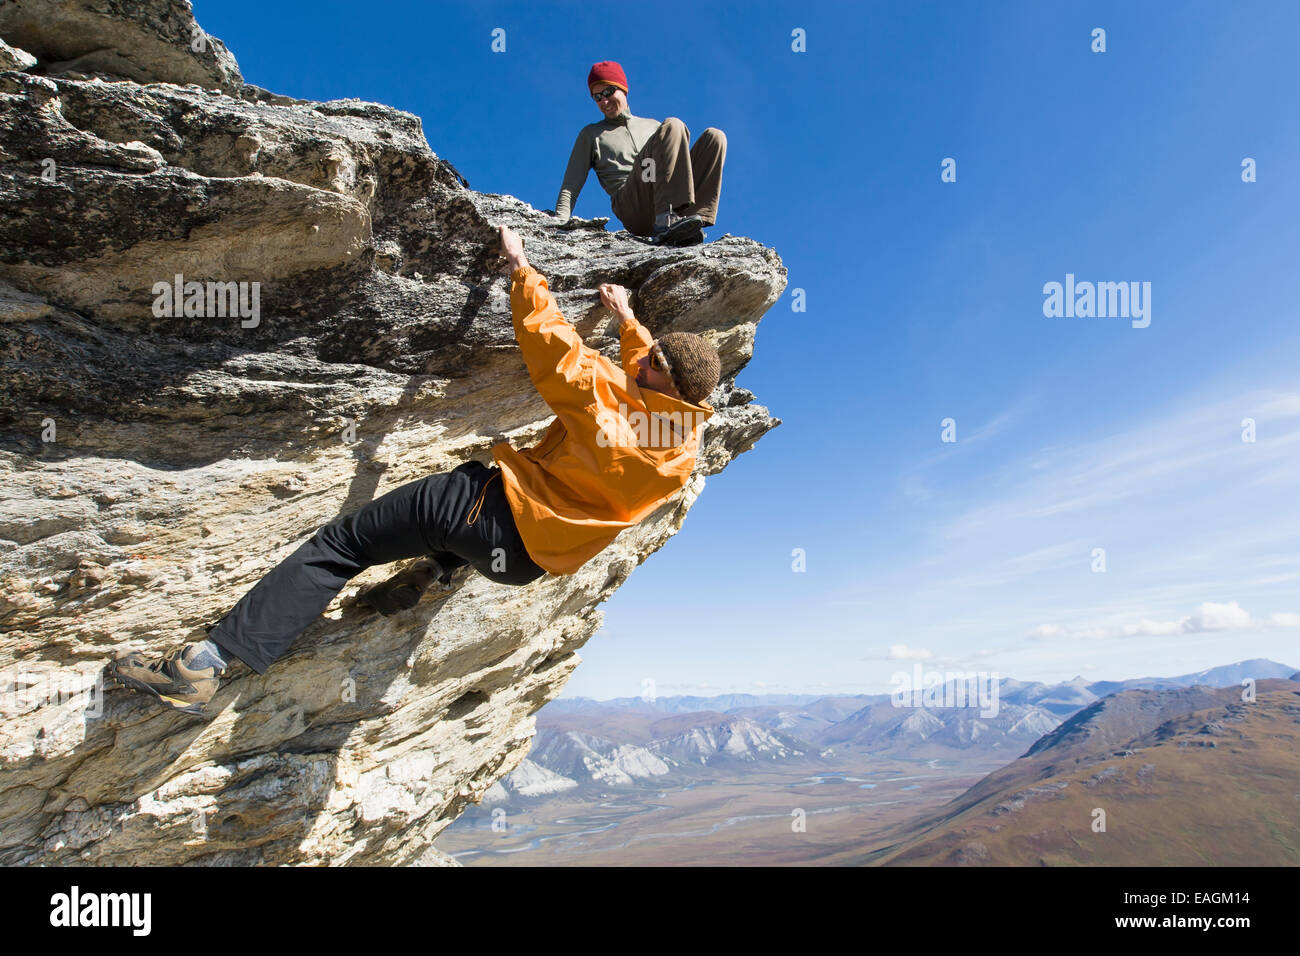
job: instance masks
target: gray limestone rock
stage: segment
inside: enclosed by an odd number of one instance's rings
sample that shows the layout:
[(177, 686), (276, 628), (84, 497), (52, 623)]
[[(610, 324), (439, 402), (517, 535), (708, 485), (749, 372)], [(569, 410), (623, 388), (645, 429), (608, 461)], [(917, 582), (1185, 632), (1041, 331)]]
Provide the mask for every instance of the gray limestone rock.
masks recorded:
[(196, 22), (188, 0), (6, 0), (0, 6), (0, 37), (33, 55), (50, 73), (89, 76), (95, 74), (126, 78), (144, 84), (153, 83), (192, 84), (237, 93), (244, 84), (234, 57), (220, 40), (205, 33)]

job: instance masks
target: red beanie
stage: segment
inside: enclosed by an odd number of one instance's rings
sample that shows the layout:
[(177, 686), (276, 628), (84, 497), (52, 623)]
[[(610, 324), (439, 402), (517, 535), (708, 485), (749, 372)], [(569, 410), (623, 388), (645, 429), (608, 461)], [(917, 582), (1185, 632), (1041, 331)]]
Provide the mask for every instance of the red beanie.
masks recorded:
[(590, 70), (587, 83), (588, 89), (600, 81), (621, 88), (624, 92), (628, 92), (627, 80), (624, 72), (619, 63), (612, 61), (603, 61), (594, 64)]

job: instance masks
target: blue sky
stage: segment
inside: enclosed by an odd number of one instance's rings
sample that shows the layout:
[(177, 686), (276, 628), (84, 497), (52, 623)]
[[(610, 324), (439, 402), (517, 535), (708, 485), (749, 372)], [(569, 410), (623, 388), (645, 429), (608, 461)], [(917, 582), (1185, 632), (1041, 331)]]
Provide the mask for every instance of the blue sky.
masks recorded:
[[(785, 422), (708, 485), (681, 531), (617, 592), (565, 695), (634, 696), (649, 677), (659, 694), (730, 692), (888, 692), (890, 675), (914, 662), (1044, 680), (1179, 674), (1258, 655), (1300, 666), (1300, 396), (1296, 302), (1300, 135), (1294, 116), (1300, 8), (1287, 3), (747, 3), (655, 3), (653, 16), (632, 3), (373, 3), (368, 21), (348, 2), (195, 2), (198, 21), (232, 48), (249, 83), (315, 100), (357, 96), (419, 114), (430, 144), (481, 191), (506, 193), (551, 209), (577, 129), (599, 118), (584, 89), (590, 63), (614, 58), (628, 71), (632, 113), (724, 129), (730, 142), (717, 228), (775, 247), (789, 271), (789, 288), (760, 324), (754, 359), (737, 380)], [(1043, 285), (1075, 280), (1151, 283), (1150, 326), (1135, 329), (1128, 319), (1045, 317)], [(574, 211), (608, 216), (608, 201), (592, 174)], [(506, 53), (490, 52), (495, 27), (506, 29)], [(1257, 182), (1241, 182), (1243, 158), (1256, 160)], [(941, 162), (956, 159), (956, 182), (940, 182)], [(1095, 27), (1106, 29), (1106, 53), (1091, 52)], [(807, 311), (792, 312), (792, 289), (805, 289)], [(793, 29), (806, 31), (806, 52), (791, 51)], [(955, 420), (956, 442), (940, 440), (946, 418)], [(793, 549), (806, 553), (806, 572), (792, 571)], [(1255, 420), (1255, 441), (1242, 441), (1245, 418)]]

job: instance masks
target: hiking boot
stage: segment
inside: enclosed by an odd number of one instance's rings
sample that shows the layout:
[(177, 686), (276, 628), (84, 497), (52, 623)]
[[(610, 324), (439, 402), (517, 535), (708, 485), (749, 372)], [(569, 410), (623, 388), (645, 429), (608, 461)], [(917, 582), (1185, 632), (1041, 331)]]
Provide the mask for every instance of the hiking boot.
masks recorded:
[(703, 239), (701, 218), (697, 215), (682, 217), (670, 212), (667, 224), (654, 226), (651, 238), (654, 244), (669, 246), (687, 246), (700, 243)]
[(356, 598), (356, 603), (369, 607), (386, 617), (415, 606), (428, 588), (436, 582), (445, 586), (449, 577), (434, 558), (425, 558), (383, 582), (360, 591)]
[(222, 671), (213, 666), (194, 670), (186, 665), (196, 645), (190, 643), (176, 646), (161, 655), (134, 651), (115, 657), (109, 665), (110, 674), (127, 688), (152, 694), (165, 704), (183, 713), (203, 717), (204, 707), (216, 693)]

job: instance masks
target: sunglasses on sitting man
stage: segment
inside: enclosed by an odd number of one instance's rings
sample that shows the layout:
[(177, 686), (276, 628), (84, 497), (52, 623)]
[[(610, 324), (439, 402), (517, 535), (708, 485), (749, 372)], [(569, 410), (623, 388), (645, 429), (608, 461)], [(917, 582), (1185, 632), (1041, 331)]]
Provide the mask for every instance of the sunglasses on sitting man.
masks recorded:
[(608, 86), (600, 91), (592, 94), (593, 99), (597, 102), (599, 102), (614, 95), (618, 90), (618, 88), (613, 86)]

